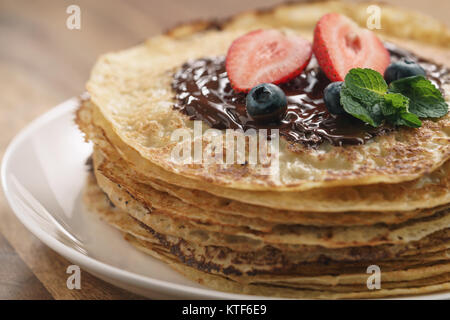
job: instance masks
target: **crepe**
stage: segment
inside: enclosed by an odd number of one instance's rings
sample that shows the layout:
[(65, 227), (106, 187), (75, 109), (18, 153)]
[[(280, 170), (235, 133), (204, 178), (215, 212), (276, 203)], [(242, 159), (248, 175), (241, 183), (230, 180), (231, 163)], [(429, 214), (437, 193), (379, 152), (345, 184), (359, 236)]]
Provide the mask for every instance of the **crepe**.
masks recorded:
[[(124, 158), (136, 164), (136, 169), (145, 176), (155, 165), (177, 175), (231, 188), (249, 190), (296, 191), (322, 187), (362, 185), (377, 183), (395, 183), (412, 180), (441, 166), (450, 156), (450, 139), (448, 133), (450, 125), (450, 114), (435, 121), (425, 120), (419, 129), (401, 128), (375, 138), (366, 144), (341, 147), (325, 144), (316, 149), (300, 144), (293, 145), (284, 139), (280, 139), (279, 164), (273, 166), (271, 174), (267, 175), (265, 168), (262, 164), (251, 165), (201, 164), (185, 164), (172, 156), (173, 150), (179, 147), (182, 142), (172, 141), (171, 134), (177, 129), (184, 129), (191, 134), (193, 146), (198, 138), (194, 137), (193, 123), (187, 115), (173, 111), (174, 99), (171, 88), (172, 73), (186, 61), (207, 56), (217, 56), (224, 55), (232, 41), (255, 27), (258, 23), (247, 25), (240, 20), (274, 17), (272, 25), (279, 28), (285, 27), (283, 16), (285, 9), (281, 7), (261, 16), (250, 13), (246, 15), (237, 16), (229, 23), (222, 24), (220, 30), (193, 30), (175, 38), (168, 34), (149, 39), (143, 44), (121, 52), (106, 54), (99, 59), (93, 69), (87, 87), (94, 105), (96, 124), (105, 130), (106, 136), (111, 140), (115, 134), (113, 143), (120, 149)], [(352, 11), (354, 16), (366, 13), (366, 7), (343, 3), (338, 6), (347, 13)], [(297, 13), (296, 19), (301, 20), (309, 11), (307, 5), (298, 4), (298, 11), (291, 5), (290, 10)], [(396, 17), (387, 15), (382, 18), (389, 25), (399, 21)], [(289, 24), (292, 31), (304, 34), (307, 30), (303, 24), (300, 30)], [(327, 3), (318, 6), (327, 11), (334, 5)], [(207, 143), (202, 143), (203, 153), (207, 152)], [(139, 162), (133, 157), (132, 152), (138, 152)], [(447, 100), (450, 95), (447, 89)], [(311, 23), (309, 31), (313, 28)]]

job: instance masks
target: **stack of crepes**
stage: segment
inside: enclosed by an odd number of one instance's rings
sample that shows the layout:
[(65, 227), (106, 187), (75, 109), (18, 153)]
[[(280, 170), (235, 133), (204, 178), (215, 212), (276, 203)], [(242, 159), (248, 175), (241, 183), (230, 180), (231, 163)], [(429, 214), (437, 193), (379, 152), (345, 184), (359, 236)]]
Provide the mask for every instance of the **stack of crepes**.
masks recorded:
[[(214, 289), (245, 294), (299, 298), (371, 298), (420, 294), (450, 290), (450, 284), (450, 119), (448, 115), (436, 121), (424, 120), (421, 129), (397, 129), (363, 144), (339, 147), (325, 143), (315, 148), (280, 139), (279, 168), (274, 176), (265, 174), (259, 165), (183, 164), (173, 159), (172, 152), (178, 143), (170, 138), (173, 131), (180, 128), (193, 132), (192, 119), (172, 107), (176, 103), (171, 85), (174, 73), (186, 61), (197, 58), (224, 55), (231, 42), (240, 35), (258, 27), (289, 28), (311, 39), (314, 24), (323, 14), (331, 11), (343, 13), (361, 23), (367, 6), (328, 2), (280, 6), (271, 10), (241, 14), (223, 23), (196, 23), (181, 26), (131, 49), (102, 56), (94, 68), (87, 86), (90, 97), (82, 102), (76, 121), (88, 140), (94, 142), (93, 171), (88, 180), (85, 197), (89, 209), (125, 234), (125, 238), (137, 248), (163, 261), (189, 278)], [(423, 41), (434, 44), (436, 55), (448, 53), (449, 31), (432, 20), (416, 25), (419, 16), (383, 6), (384, 36), (416, 38), (409, 48), (420, 47)], [(381, 289), (370, 290), (366, 283), (371, 274), (367, 270), (373, 264), (381, 269)], [(411, 28), (397, 23), (398, 18), (415, 25)], [(450, 96), (445, 86), (446, 100)]]

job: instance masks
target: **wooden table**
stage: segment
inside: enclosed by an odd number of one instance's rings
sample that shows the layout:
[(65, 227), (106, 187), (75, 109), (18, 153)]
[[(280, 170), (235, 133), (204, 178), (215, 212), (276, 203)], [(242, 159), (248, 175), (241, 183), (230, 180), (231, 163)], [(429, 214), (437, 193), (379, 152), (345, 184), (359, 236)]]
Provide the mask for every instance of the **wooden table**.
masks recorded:
[[(222, 17), (247, 9), (274, 4), (280, 1), (260, 0), (249, 1), (235, 0), (162, 0), (140, 1), (136, 0), (68, 1), (46, 0), (35, 1), (21, 0), (0, 0), (0, 157), (13, 136), (31, 120), (59, 103), (82, 92), (92, 66), (99, 54), (113, 50), (119, 50), (138, 43), (150, 36), (156, 34), (181, 21), (203, 18)], [(66, 269), (71, 263), (48, 248), (26, 230), (12, 213), (0, 191), (0, 299), (130, 299), (139, 297), (112, 286), (84, 272), (82, 290), (68, 290), (66, 286)], [(385, 1), (414, 8), (433, 15), (445, 22), (450, 11), (450, 3), (446, 0), (391, 0)], [(81, 9), (81, 30), (69, 30), (66, 26), (66, 7), (76, 3)]]

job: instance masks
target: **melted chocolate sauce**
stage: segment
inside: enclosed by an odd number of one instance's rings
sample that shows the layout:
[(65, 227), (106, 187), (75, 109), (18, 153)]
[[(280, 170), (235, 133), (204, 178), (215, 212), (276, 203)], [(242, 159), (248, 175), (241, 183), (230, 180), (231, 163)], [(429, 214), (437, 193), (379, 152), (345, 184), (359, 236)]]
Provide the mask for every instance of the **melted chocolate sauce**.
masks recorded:
[[(175, 73), (172, 85), (178, 101), (174, 107), (189, 116), (193, 120), (202, 120), (212, 127), (218, 129), (256, 129), (263, 128), (280, 130), (280, 135), (293, 142), (299, 142), (309, 146), (316, 147), (326, 141), (337, 146), (362, 144), (375, 136), (382, 135), (394, 130), (393, 126), (385, 125), (374, 128), (349, 115), (333, 115), (328, 112), (323, 101), (323, 90), (330, 82), (318, 66), (314, 57), (304, 72), (296, 78), (280, 86), (287, 96), (288, 106), (285, 117), (280, 122), (260, 124), (247, 115), (245, 104), (246, 93), (237, 93), (232, 89), (225, 70), (225, 57), (213, 57), (199, 59), (185, 63), (179, 71)], [(415, 56), (411, 53), (397, 48), (391, 44), (385, 44), (391, 55), (391, 60), (408, 59), (419, 62), (426, 70), (428, 79), (440, 89), (444, 83), (450, 82), (450, 73), (448, 69)]]

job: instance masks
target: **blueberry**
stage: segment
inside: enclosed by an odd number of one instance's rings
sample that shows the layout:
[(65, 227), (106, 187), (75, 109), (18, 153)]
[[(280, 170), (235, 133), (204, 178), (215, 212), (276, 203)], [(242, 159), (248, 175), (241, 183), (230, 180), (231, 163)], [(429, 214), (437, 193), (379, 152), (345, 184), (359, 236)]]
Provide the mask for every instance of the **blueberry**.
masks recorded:
[(343, 114), (346, 112), (345, 111), (341, 105), (340, 100), (340, 94), (343, 83), (342, 81), (338, 82), (333, 82), (328, 85), (324, 90), (324, 101), (326, 106), (328, 110), (331, 114)]
[(276, 85), (268, 83), (263, 83), (252, 88), (246, 98), (246, 109), (250, 117), (259, 122), (275, 122), (281, 120), (287, 109), (287, 98), (283, 91)]
[(384, 76), (385, 79), (388, 84), (396, 80), (407, 77), (420, 75), (425, 76), (426, 74), (424, 69), (418, 64), (413, 61), (407, 60), (400, 60), (395, 62), (391, 63), (385, 71)]

